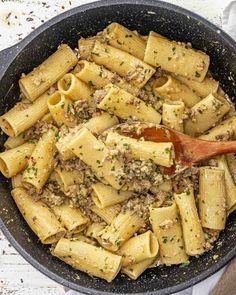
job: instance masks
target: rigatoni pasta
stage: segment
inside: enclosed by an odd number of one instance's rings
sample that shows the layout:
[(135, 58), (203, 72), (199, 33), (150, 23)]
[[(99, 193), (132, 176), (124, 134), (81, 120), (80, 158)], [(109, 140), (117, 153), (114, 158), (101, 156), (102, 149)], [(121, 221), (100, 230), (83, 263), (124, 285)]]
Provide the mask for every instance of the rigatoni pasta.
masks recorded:
[(137, 58), (128, 53), (116, 48), (102, 43), (97, 40), (91, 54), (94, 62), (100, 65), (104, 66), (110, 70), (117, 73), (138, 88), (142, 88), (147, 82), (155, 72), (155, 69), (149, 65)]
[(151, 66), (159, 67), (159, 66), (165, 70), (185, 77), (199, 82), (203, 81), (205, 77), (209, 67), (210, 59), (208, 55), (201, 51), (194, 50), (183, 43), (180, 44), (174, 41), (171, 41), (165, 38), (158, 36), (149, 35), (145, 51), (144, 60), (147, 63), (153, 65)]
[(47, 90), (65, 74), (75, 66), (77, 62), (77, 58), (75, 54), (71, 48), (67, 44), (63, 44), (59, 46), (58, 50), (45, 60), (42, 64), (37, 67), (30, 73), (22, 77), (19, 81), (20, 88), (25, 97), (30, 100), (33, 101)]
[[(190, 44), (173, 41), (153, 31), (146, 37), (137, 32), (113, 22), (95, 36), (79, 39), (78, 48), (73, 51), (68, 45), (62, 44), (54, 54), (28, 74), (22, 76), (19, 82), (21, 93), (19, 101), (15, 106), (0, 116), (0, 128), (9, 136), (0, 152), (0, 171), (6, 178), (11, 178), (13, 199), (27, 223), (43, 244), (52, 244), (51, 253), (76, 269), (110, 282), (121, 272), (135, 281), (146, 269), (163, 265), (178, 265), (184, 267), (193, 262), (191, 256), (197, 257), (212, 249), (221, 231), (225, 228), (228, 215), (236, 209), (236, 163), (234, 154), (224, 155), (196, 163), (186, 169), (181, 157), (181, 146), (178, 133), (168, 136), (168, 128), (205, 140), (226, 141), (236, 139), (236, 116), (227, 96), (209, 71), (209, 56), (202, 51), (193, 49)], [(153, 136), (156, 127), (166, 131), (164, 135)]]
[(65, 235), (66, 231), (62, 224), (58, 221), (56, 217), (53, 213), (48, 206), (41, 201), (35, 201), (27, 192), (24, 188), (15, 188), (12, 192), (12, 196), (18, 208), (22, 214), (26, 221), (30, 227), (39, 238), (43, 244), (51, 244), (57, 242), (61, 237)]
[(122, 89), (114, 85), (109, 84), (106, 89), (106, 91), (103, 98), (98, 105), (99, 108), (114, 114), (120, 118), (125, 120), (130, 119), (150, 122), (159, 124), (161, 120), (161, 115), (150, 105), (149, 105), (140, 99), (134, 96)]

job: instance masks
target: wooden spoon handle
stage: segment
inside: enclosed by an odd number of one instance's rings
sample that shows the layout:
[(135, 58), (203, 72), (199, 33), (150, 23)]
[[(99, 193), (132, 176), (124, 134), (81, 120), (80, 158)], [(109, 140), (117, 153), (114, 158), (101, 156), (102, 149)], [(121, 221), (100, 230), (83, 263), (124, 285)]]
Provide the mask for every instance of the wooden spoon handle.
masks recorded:
[[(189, 158), (189, 160), (193, 162), (197, 162), (208, 159), (209, 158), (218, 155), (236, 152), (236, 141), (218, 142), (207, 141), (201, 140), (195, 140), (188, 143), (185, 142), (184, 146), (185, 156), (185, 157)], [(188, 147), (189, 143), (190, 144), (192, 145)]]

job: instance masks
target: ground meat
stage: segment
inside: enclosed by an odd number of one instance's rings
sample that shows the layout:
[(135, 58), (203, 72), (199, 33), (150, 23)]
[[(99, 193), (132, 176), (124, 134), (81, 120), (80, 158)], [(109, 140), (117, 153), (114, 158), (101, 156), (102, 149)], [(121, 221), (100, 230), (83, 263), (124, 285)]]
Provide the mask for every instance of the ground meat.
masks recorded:
[(219, 134), (215, 136), (215, 139), (218, 141), (227, 141), (232, 140), (234, 134), (233, 130), (229, 130), (231, 129), (227, 130), (226, 129), (225, 133)]
[(151, 105), (152, 105), (152, 106), (155, 110), (159, 110), (161, 108), (162, 104), (162, 103), (158, 97), (151, 91), (149, 89), (149, 91), (144, 89), (140, 89), (138, 95), (138, 97), (147, 103)]
[(121, 80), (120, 76), (116, 73), (113, 73), (110, 79), (110, 82), (114, 84), (115, 84)]
[(54, 126), (54, 125), (50, 123), (46, 123), (46, 122), (39, 120), (41, 121), (36, 122), (36, 124), (27, 130), (26, 129), (25, 134), (26, 138), (37, 139), (38, 139), (45, 133), (49, 130), (53, 128)]
[(96, 116), (98, 111), (97, 109), (96, 111), (95, 105), (90, 105), (87, 99), (82, 99), (75, 102), (74, 102), (73, 106), (75, 114), (77, 119), (77, 123), (81, 123), (85, 121), (86, 121), (92, 117)]
[(44, 188), (42, 193), (41, 196), (41, 200), (42, 200), (51, 207), (55, 206), (59, 206), (63, 204), (65, 200), (63, 194), (57, 194), (53, 192), (47, 187), (45, 188)]
[(146, 160), (128, 159), (124, 165), (124, 171), (121, 179), (127, 184), (131, 187), (132, 187), (134, 191), (139, 192), (145, 191), (149, 190), (152, 186), (155, 186), (163, 182), (163, 176), (160, 172), (159, 166), (155, 164), (152, 160)]
[(174, 191), (179, 193), (184, 191), (189, 187), (193, 185), (194, 190), (197, 192), (198, 192), (199, 184), (199, 169), (196, 167), (192, 167), (185, 170), (181, 173), (175, 176), (172, 183), (173, 183), (173, 189)]

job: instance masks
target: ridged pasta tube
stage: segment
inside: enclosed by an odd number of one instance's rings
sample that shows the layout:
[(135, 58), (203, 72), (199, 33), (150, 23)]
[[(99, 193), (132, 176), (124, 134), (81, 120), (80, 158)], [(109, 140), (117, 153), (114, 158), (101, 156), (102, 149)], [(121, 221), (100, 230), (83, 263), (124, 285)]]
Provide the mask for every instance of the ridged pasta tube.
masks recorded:
[(0, 117), (0, 126), (4, 133), (5, 133), (9, 136), (15, 137), (34, 125), (37, 121), (43, 117), (48, 111), (47, 101), (51, 94), (50, 92), (46, 92), (31, 104), (20, 103), (16, 104), (13, 108)]
[(74, 74), (70, 73), (66, 73), (57, 83), (58, 87), (58, 89), (61, 93), (69, 98), (74, 101), (85, 99), (90, 100), (94, 90), (92, 89), (86, 84), (77, 78)]
[(174, 198), (177, 204), (180, 214), (182, 223), (184, 240), (186, 253), (191, 256), (200, 255), (204, 253), (205, 240), (201, 224), (199, 218), (195, 202), (193, 189), (189, 188), (187, 191), (179, 194), (175, 193)]
[(65, 227), (68, 231), (67, 233), (71, 234), (72, 233), (78, 233), (84, 230), (87, 226), (89, 222), (89, 219), (77, 208), (73, 208), (68, 205), (70, 204), (64, 204), (59, 206), (54, 206), (53, 205), (52, 210), (57, 217), (60, 221)]
[(14, 176), (20, 172), (26, 167), (28, 160), (33, 152), (35, 148), (36, 144), (32, 142), (28, 142), (28, 143), (21, 144), (23, 145), (17, 147), (0, 153), (0, 170), (3, 175), (8, 178)]
[(200, 136), (199, 135), (199, 139), (208, 140), (213, 141), (226, 138), (230, 138), (231, 136), (234, 138), (236, 138), (236, 117), (234, 116), (233, 116), (221, 122), (217, 125), (214, 127), (210, 129), (204, 134)]
[(114, 125), (118, 124), (119, 121), (118, 121), (117, 117), (104, 112), (100, 115), (92, 118), (82, 125), (79, 125), (70, 130), (70, 132), (63, 137), (59, 139), (57, 143), (56, 142), (56, 146), (61, 155), (63, 159), (64, 160), (68, 160), (76, 156), (75, 155), (69, 148), (68, 149), (69, 144), (73, 139), (83, 126), (89, 129), (93, 134), (97, 134), (101, 133)]
[(42, 94), (48, 89), (65, 74), (75, 66), (78, 60), (75, 54), (71, 48), (67, 44), (63, 44), (59, 46), (57, 51), (50, 56), (40, 65), (28, 74), (21, 78), (19, 81), (20, 88), (25, 97), (30, 100), (33, 101)]
[(183, 123), (183, 116), (185, 108), (185, 106), (183, 102), (181, 101), (176, 101), (174, 102), (168, 102), (163, 103), (162, 108), (162, 121), (163, 125), (164, 125), (171, 128), (183, 133), (183, 128), (184, 130)]
[(129, 191), (125, 191), (117, 190), (110, 186), (104, 184), (100, 182), (96, 183), (92, 185), (93, 192), (91, 195), (94, 202), (97, 207), (101, 208), (105, 208), (113, 205), (118, 204), (128, 199), (133, 196), (132, 195), (133, 193)]
[(120, 212), (121, 208), (119, 204), (115, 205), (114, 205), (104, 208), (100, 208), (95, 205), (91, 207), (91, 210), (96, 214), (108, 224), (111, 224), (112, 222), (115, 218)]
[(70, 186), (74, 185), (78, 183), (83, 183), (83, 176), (82, 172), (76, 169), (75, 169), (71, 171), (67, 171), (66, 169), (59, 167), (57, 167), (54, 171), (54, 172), (56, 175), (55, 176), (59, 184), (60, 183), (62, 185), (64, 192), (67, 192), (69, 190)]
[(26, 186), (34, 187), (39, 192), (43, 187), (50, 175), (50, 174), (54, 168), (55, 161), (54, 157), (56, 152), (55, 142), (56, 142), (55, 132), (58, 131), (54, 127), (45, 133), (43, 135), (39, 140), (34, 150), (29, 159), (27, 167), (23, 174), (23, 181)]
[(14, 188), (11, 193), (14, 200), (16, 204), (22, 215), (30, 227), (39, 238), (43, 244), (51, 244), (57, 242), (61, 237), (65, 235), (66, 231), (62, 224), (58, 221), (56, 217), (49, 207), (41, 201), (35, 201), (33, 197), (27, 193), (27, 191), (23, 188)]
[(143, 61), (145, 48), (146, 45), (144, 40), (136, 34), (130, 30), (123, 26), (117, 23), (111, 23), (103, 32), (105, 40), (112, 46), (120, 49), (127, 52)]
[(226, 159), (224, 155), (220, 156), (218, 156), (217, 159), (218, 166), (219, 168), (224, 170), (225, 174), (226, 195), (226, 199), (227, 211), (230, 211), (231, 213), (231, 208), (235, 207), (236, 203), (236, 186), (233, 179), (228, 167)]
[(198, 103), (191, 109), (192, 117), (186, 120), (184, 127), (185, 131), (188, 135), (195, 136), (201, 134), (209, 129), (217, 123), (230, 109), (230, 104), (225, 100), (221, 97), (216, 94), (211, 94), (205, 98)]
[(123, 77), (133, 85), (138, 88), (142, 88), (152, 76), (155, 72), (154, 68), (132, 55), (126, 52), (111, 46), (103, 44), (96, 40), (94, 47), (92, 51), (92, 57), (94, 62), (100, 65), (104, 66), (113, 72), (117, 73), (122, 77)]
[(156, 67), (160, 67), (165, 70), (185, 77), (199, 82), (203, 81), (205, 77), (209, 67), (210, 59), (208, 55), (201, 51), (190, 48), (185, 45), (187, 44), (180, 44), (174, 41), (171, 41), (165, 38), (158, 36), (149, 35), (145, 51), (144, 61), (149, 64)]
[(181, 224), (180, 219), (178, 215), (177, 208), (175, 202), (171, 206), (156, 208), (150, 208), (150, 220), (154, 234), (155, 234), (158, 240), (160, 249), (160, 254), (161, 262), (167, 265), (180, 264), (188, 261), (188, 257), (185, 252), (184, 243)]
[(111, 251), (116, 251), (131, 237), (139, 230), (142, 225), (144, 225), (144, 220), (135, 213), (129, 212), (131, 211), (127, 211), (123, 213), (121, 213), (113, 220), (111, 224), (106, 227), (99, 233), (99, 237), (101, 237), (103, 247)]
[(106, 141), (106, 146), (113, 146), (117, 147), (124, 148), (130, 151), (131, 157), (139, 159), (146, 159), (144, 160), (152, 159), (154, 163), (163, 166), (168, 167), (172, 166), (173, 162), (173, 143), (169, 142), (164, 143), (160, 143), (148, 141), (141, 141), (136, 139), (121, 135), (117, 133), (110, 131), (107, 136)]
[(222, 230), (225, 228), (226, 218), (226, 195), (225, 178), (225, 174), (224, 170), (218, 168), (204, 167), (200, 167), (199, 190), (199, 212), (201, 223), (203, 227), (208, 228), (215, 230)]
[(48, 99), (47, 104), (48, 104), (48, 108), (53, 118), (59, 127), (63, 124), (67, 125), (68, 126), (74, 126), (75, 124), (75, 115), (73, 111), (72, 105), (72, 101), (69, 99), (63, 94), (58, 91), (57, 91), (51, 95)]
[(217, 93), (219, 85), (219, 81), (214, 80), (213, 78), (205, 77), (203, 81), (200, 82), (188, 79), (182, 76), (176, 76), (177, 79), (181, 81), (185, 84), (191, 89), (199, 96), (203, 98), (204, 98), (210, 94), (213, 93)]
[(57, 244), (54, 250), (53, 249), (53, 254), (68, 264), (79, 270), (87, 273), (90, 275), (98, 277), (104, 279), (108, 282), (111, 282), (116, 276), (119, 272), (121, 267), (121, 261), (122, 257), (111, 253), (105, 250), (100, 247), (97, 247), (79, 240), (73, 239), (68, 239), (62, 238)]
[(77, 69), (75, 75), (81, 80), (88, 84), (93, 86), (97, 89), (100, 89), (104, 87), (110, 83), (113, 83), (119, 87), (123, 89), (124, 89), (132, 94), (136, 94), (139, 90), (126, 81), (115, 73), (114, 73), (110, 71), (104, 67), (96, 64), (94, 62), (90, 62), (85, 60), (80, 60), (76, 68)]
[(98, 105), (98, 109), (99, 108), (114, 114), (119, 117), (123, 119), (134, 119), (159, 124), (161, 120), (161, 116), (151, 105), (147, 105), (145, 102), (122, 89), (110, 83), (106, 88), (107, 92), (103, 99), (102, 99)]
[(159, 245), (157, 239), (150, 229), (149, 231), (131, 238), (118, 250), (117, 254), (123, 257), (122, 262), (122, 267), (126, 267), (126, 266), (138, 263), (147, 259), (156, 257), (158, 253), (159, 247)]
[(173, 77), (169, 75), (165, 75), (167, 76), (162, 76), (154, 80), (153, 85), (152, 83), (153, 90), (157, 96), (158, 96), (166, 100), (177, 101), (183, 101), (186, 106), (190, 108), (192, 107), (202, 99), (187, 86), (183, 83)]
[(77, 135), (69, 145), (69, 149), (78, 157), (88, 165), (97, 175), (108, 183), (116, 189), (120, 189), (123, 185), (121, 181), (116, 175), (115, 172), (122, 170), (122, 163), (116, 159), (109, 160), (107, 157), (109, 152), (107, 148), (103, 142), (98, 140), (87, 128), (83, 127)]

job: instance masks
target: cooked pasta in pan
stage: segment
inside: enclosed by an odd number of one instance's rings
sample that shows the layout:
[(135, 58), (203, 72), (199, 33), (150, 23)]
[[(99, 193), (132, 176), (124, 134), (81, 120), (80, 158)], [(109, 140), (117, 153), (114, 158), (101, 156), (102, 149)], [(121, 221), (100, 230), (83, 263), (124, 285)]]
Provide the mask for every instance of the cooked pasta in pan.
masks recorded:
[[(234, 154), (217, 156), (183, 169), (173, 142), (136, 137), (129, 134), (142, 134), (142, 126), (164, 126), (203, 140), (228, 141), (236, 138), (236, 118), (234, 108), (227, 96), (219, 86), (219, 81), (214, 80), (209, 72), (210, 58), (205, 52), (192, 48), (191, 44), (171, 40), (153, 31), (146, 37), (117, 23), (111, 23), (94, 37), (80, 38), (76, 51), (65, 44), (60, 45), (56, 52), (29, 73), (23, 74), (19, 81), (22, 100), (0, 117), (0, 126), (3, 132), (9, 136), (4, 145), (5, 150), (0, 153), (0, 172), (12, 181), (12, 196), (25, 221), (43, 244), (50, 244), (52, 254), (73, 267), (88, 274), (111, 282), (120, 272), (135, 280), (148, 268), (163, 265), (188, 265), (193, 256), (197, 257), (212, 249), (221, 232), (227, 225), (227, 218), (236, 208), (236, 162)], [(169, 173), (173, 167), (177, 168), (174, 174)]]

